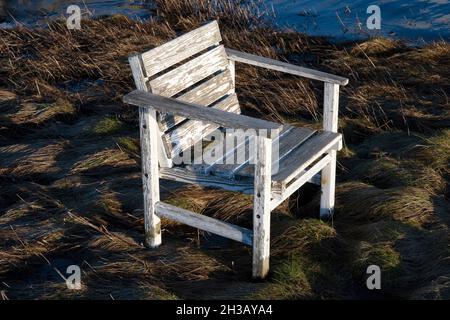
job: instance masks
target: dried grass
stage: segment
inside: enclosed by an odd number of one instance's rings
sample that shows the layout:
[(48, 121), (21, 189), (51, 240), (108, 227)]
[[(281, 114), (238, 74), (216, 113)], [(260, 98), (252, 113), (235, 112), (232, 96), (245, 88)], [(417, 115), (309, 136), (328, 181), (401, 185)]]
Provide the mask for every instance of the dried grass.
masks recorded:
[(76, 174), (78, 173), (96, 175), (101, 175), (106, 172), (110, 172), (116, 169), (122, 170), (126, 170), (136, 166), (136, 162), (134, 160), (129, 158), (127, 154), (119, 150), (107, 149), (108, 150), (103, 150), (92, 155), (90, 155), (74, 164), (71, 170), (71, 173)]
[[(168, 0), (157, 2), (157, 17), (147, 22), (137, 22), (122, 16), (83, 21), (83, 33), (69, 31), (62, 21), (51, 23), (47, 29), (20, 28), (0, 31), (0, 239), (0, 291), (3, 298), (127, 299), (232, 298), (258, 297), (268, 299), (331, 298), (359, 298), (363, 285), (367, 263), (380, 263), (391, 284), (383, 293), (395, 297), (448, 298), (448, 225), (450, 218), (448, 197), (450, 104), (448, 96), (450, 67), (448, 43), (441, 42), (420, 48), (410, 48), (399, 42), (378, 38), (359, 43), (332, 45), (323, 39), (274, 28), (258, 14), (255, 3)], [(119, 101), (133, 86), (126, 58), (131, 51), (144, 52), (212, 19), (218, 19), (225, 46), (240, 50), (348, 76), (351, 83), (342, 90), (340, 116), (346, 147), (340, 154), (336, 213), (333, 226), (315, 219), (296, 220), (286, 203), (272, 214), (272, 275), (266, 283), (249, 283), (251, 254), (248, 249), (216, 243), (209, 247), (198, 243), (195, 232), (164, 220), (163, 245), (156, 251), (144, 250), (142, 244), (143, 214), (136, 110), (122, 105)], [(321, 118), (322, 86), (318, 83), (237, 63), (237, 89), (244, 113), (317, 128)], [(173, 186), (163, 182), (161, 189), (165, 201), (192, 211), (251, 227), (252, 197), (207, 188)], [(68, 258), (83, 268), (83, 290), (77, 293), (67, 291), (61, 277), (42, 279), (42, 268), (50, 268), (52, 276), (59, 257)]]
[(343, 221), (350, 220), (356, 222), (371, 222), (386, 219), (393, 219), (414, 225), (421, 226), (432, 222), (436, 219), (433, 203), (430, 193), (423, 189), (411, 187), (401, 188), (381, 189), (359, 182), (350, 182), (338, 186), (336, 191), (337, 195), (337, 217)]
[(41, 103), (25, 102), (8, 110), (1, 110), (5, 112), (0, 119), (0, 125), (41, 125), (51, 120), (59, 120), (63, 118), (72, 118), (76, 114), (76, 110), (70, 102), (59, 99), (53, 103)]
[(307, 219), (299, 222), (296, 221), (293, 225), (289, 227), (282, 233), (274, 237), (271, 243), (272, 250), (271, 253), (274, 256), (278, 256), (301, 255), (305, 250), (307, 248), (317, 244), (326, 239), (330, 239), (336, 237), (337, 235), (335, 230), (327, 224), (321, 221), (314, 219)]
[(362, 181), (373, 185), (378, 188), (383, 189), (407, 186), (422, 188), (431, 193), (440, 194), (445, 190), (446, 181), (438, 171), (433, 168), (436, 166), (427, 166), (417, 161), (405, 160), (403, 161), (388, 157), (383, 157), (372, 160), (362, 161), (350, 170), (346, 178), (353, 179), (358, 179)]

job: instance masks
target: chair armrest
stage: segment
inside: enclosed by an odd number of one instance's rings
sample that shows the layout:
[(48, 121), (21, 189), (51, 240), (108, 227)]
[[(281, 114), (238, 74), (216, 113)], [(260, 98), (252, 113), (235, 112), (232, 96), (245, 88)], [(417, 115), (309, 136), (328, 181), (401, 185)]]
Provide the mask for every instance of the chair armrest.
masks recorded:
[(340, 85), (345, 86), (350, 81), (346, 78), (323, 72), (312, 69), (306, 68), (283, 62), (277, 60), (271, 59), (256, 55), (250, 54), (227, 48), (225, 49), (229, 59), (235, 61), (279, 71), (300, 76), (311, 79)]
[(252, 129), (261, 130), (259, 129), (274, 130), (271, 132), (275, 134), (281, 129), (282, 125), (272, 122), (234, 113), (190, 103), (182, 102), (182, 101), (157, 95), (141, 90), (135, 90), (123, 97), (123, 102), (140, 107), (150, 107), (160, 112), (174, 114), (192, 119), (214, 123), (226, 128), (241, 129)]

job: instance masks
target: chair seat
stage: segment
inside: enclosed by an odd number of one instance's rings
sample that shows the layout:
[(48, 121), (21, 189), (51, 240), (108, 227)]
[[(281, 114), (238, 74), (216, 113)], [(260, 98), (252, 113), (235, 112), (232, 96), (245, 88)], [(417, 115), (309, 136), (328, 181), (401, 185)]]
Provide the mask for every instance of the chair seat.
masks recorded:
[[(272, 176), (272, 186), (285, 185), (295, 178), (324, 156), (331, 150), (337, 150), (341, 142), (341, 134), (327, 131), (318, 131), (307, 128), (296, 127), (285, 125), (277, 137), (273, 139)], [(189, 182), (207, 185), (222, 184), (228, 185), (232, 189), (236, 189), (243, 192), (253, 190), (254, 166), (248, 152), (252, 137), (246, 137), (245, 141), (237, 145), (231, 150), (226, 151), (212, 163), (203, 163), (203, 158), (195, 159), (193, 165), (178, 166), (162, 169), (161, 177), (176, 180), (183, 178)], [(203, 149), (203, 154), (224, 143), (225, 139), (219, 142), (212, 142)], [(237, 155), (245, 151), (244, 161), (237, 162)]]

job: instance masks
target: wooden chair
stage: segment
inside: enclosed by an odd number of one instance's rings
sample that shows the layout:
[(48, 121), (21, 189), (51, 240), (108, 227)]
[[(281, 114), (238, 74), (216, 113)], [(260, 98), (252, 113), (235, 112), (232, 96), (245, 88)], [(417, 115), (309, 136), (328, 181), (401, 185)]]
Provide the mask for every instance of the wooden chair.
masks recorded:
[[(150, 247), (158, 247), (161, 243), (160, 217), (164, 217), (253, 246), (253, 278), (264, 278), (269, 270), (270, 212), (306, 182), (321, 184), (320, 217), (328, 217), (333, 214), (335, 186), (336, 154), (342, 143), (341, 134), (337, 133), (339, 86), (347, 84), (349, 79), (226, 48), (222, 44), (218, 23), (214, 21), (144, 53), (130, 56), (129, 61), (137, 89), (123, 97), (124, 102), (139, 107), (145, 226), (145, 244)], [(324, 82), (323, 132), (279, 124), (242, 115), (235, 91), (235, 62), (239, 62), (296, 75)], [(254, 194), (253, 231), (192, 212), (160, 201), (159, 178)], [(175, 165), (182, 155), (219, 128), (243, 129), (252, 132), (242, 143), (248, 150), (251, 141), (256, 146), (253, 162), (248, 157), (243, 163), (228, 164), (227, 159), (234, 158), (239, 148), (227, 150), (219, 160), (209, 164), (201, 163)], [(217, 139), (203, 149), (210, 150), (222, 142)], [(277, 147), (278, 155), (274, 158), (271, 151)]]

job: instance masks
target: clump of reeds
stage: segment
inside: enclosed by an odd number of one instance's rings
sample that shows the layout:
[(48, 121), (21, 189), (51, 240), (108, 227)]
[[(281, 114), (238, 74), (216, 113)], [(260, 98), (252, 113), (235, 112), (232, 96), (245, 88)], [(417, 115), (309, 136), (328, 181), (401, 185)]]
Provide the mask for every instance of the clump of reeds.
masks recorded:
[(376, 221), (386, 219), (393, 219), (408, 223), (415, 225), (420, 225), (430, 223), (434, 220), (434, 215), (433, 204), (430, 193), (424, 189), (411, 187), (400, 188), (382, 189), (358, 182), (359, 183), (347, 183), (338, 186), (337, 193), (338, 214), (342, 220), (350, 220), (356, 222), (365, 222)]

